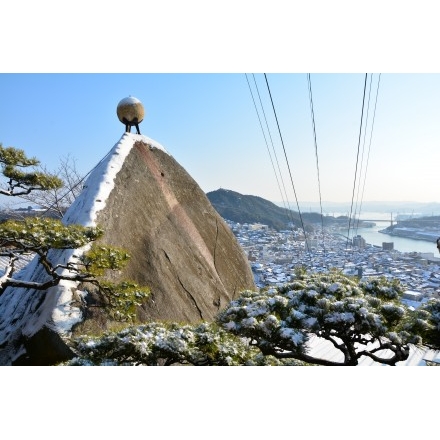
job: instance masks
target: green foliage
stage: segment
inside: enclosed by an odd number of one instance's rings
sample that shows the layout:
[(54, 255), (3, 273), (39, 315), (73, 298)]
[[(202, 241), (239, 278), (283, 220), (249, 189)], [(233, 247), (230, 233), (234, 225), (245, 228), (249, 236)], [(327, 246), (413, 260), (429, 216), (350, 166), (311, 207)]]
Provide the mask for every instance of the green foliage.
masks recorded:
[(228, 190), (220, 189), (206, 194), (208, 198), (218, 213), (224, 218), (240, 223), (260, 223), (265, 224), (274, 229), (279, 230), (287, 228), (292, 219), (296, 226), (301, 226), (298, 213), (280, 207), (269, 201), (259, 197), (250, 195), (244, 195)]
[[(399, 282), (379, 278), (361, 282), (356, 278), (346, 276), (336, 270), (323, 274), (309, 274), (298, 270), (296, 281), (282, 287), (255, 292), (246, 290), (224, 310), (218, 316), (215, 323), (203, 323), (195, 325), (172, 323), (151, 323), (140, 326), (131, 326), (118, 332), (110, 332), (98, 337), (81, 337), (73, 341), (74, 349), (78, 356), (65, 365), (313, 365), (357, 365), (361, 356), (367, 356), (377, 362), (393, 365), (409, 356), (409, 344), (418, 344), (422, 340), (415, 330), (425, 331), (434, 329), (433, 315), (440, 322), (440, 302), (431, 303), (431, 309), (419, 312), (417, 317), (407, 308), (401, 304), (402, 288)], [(312, 336), (328, 340), (341, 352), (341, 361), (331, 361), (309, 355), (308, 344)], [(113, 310), (125, 305), (113, 304)]]
[(104, 306), (111, 318), (121, 321), (133, 321), (136, 316), (136, 307), (140, 305), (142, 300), (148, 297), (150, 290), (127, 281), (116, 284), (100, 280), (107, 270), (119, 270), (125, 266), (130, 257), (128, 253), (122, 249), (92, 243), (91, 249), (80, 256), (77, 263), (71, 263), (63, 267), (70, 272), (66, 275), (60, 275), (51, 263), (48, 255), (49, 249), (75, 249), (86, 245), (100, 238), (104, 232), (98, 227), (86, 227), (79, 225), (64, 225), (60, 220), (47, 218), (27, 218), (23, 220), (8, 220), (0, 225), (0, 245), (36, 252), (41, 257), (40, 261), (56, 280), (67, 278), (79, 281), (88, 281), (97, 284), (103, 297)]
[(0, 224), (0, 242), (2, 246), (10, 246), (21, 249), (28, 250), (47, 250), (51, 248), (58, 249), (73, 249), (81, 247), (99, 238), (102, 234), (102, 229), (93, 227), (86, 227), (79, 225), (64, 225), (60, 220), (48, 218), (39, 218), (35, 217), (22, 220), (8, 220)]
[(17, 166), (22, 167), (35, 166), (39, 164), (39, 161), (35, 158), (27, 158), (23, 150), (11, 147), (4, 148), (0, 142), (0, 163), (6, 166)]
[[(23, 168), (34, 167), (40, 163), (36, 158), (27, 158), (23, 150), (17, 149), (12, 147), (4, 148), (0, 143), (0, 163), (2, 167), (2, 174), (9, 180), (8, 185), (8, 189), (3, 191), (3, 194), (12, 196), (17, 195), (26, 194), (34, 190), (45, 190), (61, 188), (64, 182), (56, 176), (48, 173), (44, 173), (36, 171), (32, 172), (23, 172), (16, 167)], [(20, 192), (16, 194), (16, 188), (20, 188)]]
[(118, 321), (127, 322), (134, 322), (136, 318), (136, 308), (141, 305), (143, 300), (147, 299), (151, 292), (148, 287), (141, 287), (135, 283), (130, 281), (124, 281), (118, 284), (110, 283), (111, 282), (101, 281), (100, 286), (101, 290), (105, 296), (105, 308), (110, 317)]
[(63, 181), (56, 176), (43, 173), (38, 171), (31, 173), (26, 173), (19, 170), (11, 166), (5, 166), (2, 173), (6, 177), (12, 180), (20, 183), (20, 186), (26, 186), (38, 188), (40, 190), (45, 190), (61, 188), (63, 185)]
[[(260, 292), (246, 291), (218, 315), (218, 323), (233, 334), (250, 339), (251, 343), (260, 348), (263, 354), (282, 358), (289, 357), (307, 362), (325, 365), (357, 365), (360, 357), (367, 356), (378, 362), (392, 365), (408, 357), (410, 343), (418, 343), (420, 338), (409, 330), (408, 323), (410, 315), (409, 311), (400, 301), (402, 290), (398, 282), (389, 282), (384, 278), (360, 283), (336, 271), (325, 274), (302, 274), (294, 283)], [(312, 357), (308, 353), (308, 343), (312, 335), (328, 340), (341, 352), (341, 362), (333, 362)], [(380, 357), (378, 348), (391, 350), (392, 356)]]
[[(244, 195), (230, 190), (220, 189), (206, 194), (211, 203), (216, 210), (223, 218), (240, 223), (262, 223), (276, 230), (286, 229), (292, 221), (293, 223), (293, 229), (302, 228), (302, 222), (298, 212), (288, 209), (280, 207), (271, 202), (260, 197), (249, 195)], [(339, 219), (329, 216), (322, 217), (320, 213), (315, 213), (303, 212), (301, 216), (304, 223), (304, 227), (308, 232), (313, 231), (313, 224), (320, 224), (324, 221), (325, 224), (338, 224), (346, 226), (349, 222), (347, 217)]]
[[(155, 322), (139, 326), (131, 326), (117, 332), (109, 332), (101, 336), (76, 338), (73, 344), (77, 357), (64, 365), (277, 365), (357, 365), (363, 355), (383, 364), (393, 365), (408, 358), (410, 344), (421, 344), (421, 335), (432, 341), (439, 343), (440, 325), (440, 300), (432, 301), (415, 312), (401, 304), (403, 289), (398, 281), (379, 278), (361, 281), (354, 277), (348, 277), (336, 270), (323, 274), (308, 274), (299, 270), (295, 282), (279, 287), (256, 292), (245, 291), (217, 316), (216, 322), (196, 324), (160, 323)], [(341, 360), (333, 361), (310, 355), (308, 344), (312, 336), (330, 341), (341, 354)], [(127, 306), (143, 299), (138, 297), (124, 303), (127, 297), (115, 295), (112, 310), (122, 307), (123, 313), (127, 315)]]
[(440, 300), (437, 298), (433, 298), (423, 304), (413, 312), (413, 319), (408, 322), (408, 331), (419, 334), (424, 344), (434, 349), (440, 350)]
[(154, 322), (139, 326), (130, 326), (118, 332), (109, 332), (100, 337), (89, 337), (83, 336), (72, 341), (74, 350), (78, 356), (63, 365), (145, 365), (149, 366), (162, 365), (227, 366), (252, 365), (301, 365), (293, 361), (281, 361), (273, 357), (265, 357), (256, 349), (243, 340), (234, 336), (220, 328), (215, 323), (205, 323), (192, 325), (186, 324)]
[(302, 265), (296, 265), (294, 269), (294, 275), (298, 278), (305, 276), (307, 272), (307, 270), (306, 266)]
[(87, 272), (95, 276), (103, 276), (106, 270), (118, 270), (124, 268), (131, 256), (123, 249), (101, 245), (94, 243), (89, 251), (88, 251), (81, 256), (81, 260), (86, 268)]
[[(149, 289), (141, 287), (134, 283), (127, 281), (116, 284), (99, 280), (109, 270), (118, 270), (124, 267), (130, 257), (128, 253), (122, 249), (101, 245), (93, 244), (89, 251), (66, 263), (52, 263), (49, 251), (53, 249), (76, 249), (86, 246), (103, 236), (103, 230), (98, 227), (86, 227), (74, 224), (64, 225), (60, 220), (51, 218), (28, 217), (22, 220), (8, 220), (0, 224), (0, 246), (11, 248), (9, 265), (0, 283), (0, 294), (7, 286), (26, 287), (44, 290), (59, 283), (63, 279), (81, 282), (90, 282), (99, 288), (106, 309), (112, 318), (122, 321), (134, 321), (136, 314), (136, 308), (150, 293)], [(21, 196), (35, 190), (40, 191), (61, 188), (64, 182), (57, 177), (45, 172), (24, 172), (19, 169), (39, 165), (37, 158), (27, 158), (23, 150), (10, 147), (5, 149), (0, 145), (0, 162), (3, 175), (9, 179), (7, 189), (0, 190), (2, 194), (9, 196)], [(44, 268), (50, 279), (41, 283), (14, 279), (14, 262), (17, 257), (13, 254), (18, 250), (33, 252), (39, 255), (39, 262)]]
[[(111, 318), (118, 321), (127, 322), (134, 322), (136, 318), (136, 310), (151, 293), (149, 288), (140, 286), (134, 282), (126, 281), (116, 284), (107, 281), (99, 280), (99, 286), (100, 290), (103, 295), (105, 309)], [(127, 263), (131, 256), (123, 249), (94, 243), (89, 250), (80, 257), (80, 261), (84, 266), (84, 273), (92, 276), (98, 279), (104, 275), (108, 270), (121, 270)]]
[(390, 280), (383, 277), (377, 277), (365, 281), (361, 281), (359, 285), (365, 294), (371, 295), (381, 300), (400, 300), (403, 294), (403, 288), (398, 279), (394, 279)]

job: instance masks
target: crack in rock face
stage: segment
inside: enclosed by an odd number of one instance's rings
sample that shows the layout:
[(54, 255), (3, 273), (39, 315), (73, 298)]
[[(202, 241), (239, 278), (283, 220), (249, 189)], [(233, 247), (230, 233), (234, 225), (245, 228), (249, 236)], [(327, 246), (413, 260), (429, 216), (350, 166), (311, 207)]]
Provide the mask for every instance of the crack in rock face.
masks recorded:
[[(66, 214), (65, 219), (68, 223), (79, 223), (88, 226), (99, 226), (104, 232), (98, 243), (124, 248), (131, 257), (126, 267), (117, 272), (108, 272), (104, 278), (116, 283), (129, 280), (151, 289), (151, 296), (136, 310), (139, 322), (166, 321), (189, 323), (214, 320), (221, 306), (225, 306), (242, 291), (255, 289), (254, 278), (247, 258), (233, 233), (211, 204), (205, 194), (191, 177), (164, 148), (145, 136), (126, 133), (106, 158), (90, 175), (81, 194)], [(99, 328), (105, 331), (108, 317), (103, 310), (93, 306), (93, 293), (90, 288), (82, 305), (78, 305), (78, 291), (86, 290), (81, 285), (63, 292), (64, 308), (60, 308), (61, 293), (52, 291), (39, 306), (39, 321), (31, 313), (33, 302), (39, 297), (32, 292), (21, 296), (20, 301), (1, 295), (0, 302), (4, 310), (13, 310), (5, 327), (5, 332), (0, 334), (0, 362), (4, 353), (5, 365), (18, 358), (30, 365), (64, 359), (68, 352), (62, 335), (78, 336), (87, 328)], [(54, 316), (61, 323), (63, 312), (69, 318), (69, 307), (81, 307), (81, 321), (71, 325), (70, 330), (54, 325)], [(27, 339), (24, 346), (23, 337), (33, 334), (40, 337)], [(42, 357), (35, 354), (42, 349)], [(32, 332), (28, 331), (32, 323)]]

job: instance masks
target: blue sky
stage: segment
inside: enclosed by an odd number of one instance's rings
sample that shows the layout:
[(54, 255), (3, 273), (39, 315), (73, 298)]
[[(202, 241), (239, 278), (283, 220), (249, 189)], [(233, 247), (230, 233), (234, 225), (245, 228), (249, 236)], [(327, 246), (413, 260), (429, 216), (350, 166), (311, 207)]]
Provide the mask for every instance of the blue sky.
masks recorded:
[[(0, 139), (3, 145), (24, 149), (28, 155), (37, 157), (51, 169), (56, 169), (61, 159), (69, 156), (76, 160), (79, 171), (84, 174), (91, 170), (119, 139), (125, 130), (116, 115), (117, 103), (129, 94), (140, 99), (146, 110), (145, 120), (140, 124), (141, 133), (161, 143), (190, 174), (206, 193), (221, 188), (259, 196), (277, 202), (287, 197), (290, 201), (311, 202), (319, 202), (318, 165), (321, 196), (322, 201), (343, 202), (351, 201), (354, 187), (355, 199), (367, 201), (404, 201), (439, 202), (437, 160), (440, 141), (440, 74), (407, 73), (381, 73), (376, 109), (373, 113), (380, 72), (368, 73), (363, 122), (363, 129), (359, 140), (365, 77), (365, 73), (314, 73), (310, 74), (317, 144), (315, 148), (308, 87), (307, 73), (266, 73), (277, 117), (277, 124), (263, 73), (4, 73), (0, 74), (0, 112), (2, 116)], [(267, 118), (270, 134), (265, 125), (264, 114)], [(259, 95), (263, 103), (264, 115), (259, 103)], [(253, 97), (258, 106), (259, 117), (255, 109)], [(260, 119), (266, 132), (263, 136)]]
[[(85, 175), (123, 135), (124, 127), (116, 117), (117, 102), (130, 95), (139, 98), (147, 111), (140, 131), (163, 145), (206, 192), (222, 188), (259, 196), (275, 202), (320, 202), (381, 201), (438, 202), (437, 152), (440, 139), (440, 75), (435, 55), (438, 29), (432, 1), (421, 0), (414, 9), (413, 3), (373, 1), (360, 10), (349, 0), (297, 2), (273, 1), (269, 9), (265, 3), (225, 0), (220, 3), (194, 0), (147, 3), (135, 0), (125, 9), (112, 0), (104, 6), (79, 0), (72, 9), (61, 8), (52, 0), (1, 5), (3, 33), (0, 81), (0, 143), (23, 149), (54, 170), (62, 158), (70, 156)], [(263, 135), (247, 81), (253, 84), (254, 76), (254, 71), (273, 143), (267, 131)], [(360, 134), (365, 72), (373, 75), (368, 125), (366, 119), (368, 91), (364, 109), (363, 130)], [(315, 149), (307, 80), (310, 71), (317, 142)], [(284, 146), (280, 138), (263, 72), (266, 72)], [(381, 78), (371, 142), (370, 138), (376, 87), (380, 72)]]
[[(437, 171), (440, 79), (438, 61), (439, 32), (437, 2), (427, 0), (415, 2), (372, 0), (367, 3), (350, 0), (273, 1), (269, 2), (226, 0), (220, 2), (200, 0), (150, 2), (134, 0), (128, 3), (78, 0), (73, 4), (51, 0), (2, 2), (2, 38), (0, 42), (0, 143), (21, 148), (53, 168), (68, 154), (76, 158), (80, 169), (86, 174), (122, 136), (124, 128), (115, 115), (118, 101), (130, 94), (143, 101), (147, 114), (140, 131), (163, 145), (207, 192), (221, 187), (280, 201), (278, 187), (244, 73), (255, 72), (261, 93), (267, 93), (261, 73), (267, 73), (298, 198), (307, 201), (318, 200), (316, 166), (306, 74), (311, 74), (323, 201), (350, 200), (352, 196), (365, 72), (382, 73), (364, 197), (368, 200), (398, 200), (439, 201)], [(154, 420), (193, 432), (193, 408), (209, 421), (217, 408), (200, 404), (200, 395), (213, 390), (216, 396), (228, 389), (240, 390), (238, 399), (227, 400), (245, 420), (253, 417), (257, 408), (248, 402), (273, 401), (273, 389), (284, 389), (283, 395), (276, 394), (277, 405), (265, 405), (268, 421), (292, 416), (314, 424), (315, 434), (326, 434), (335, 428), (336, 411), (342, 406), (347, 420), (354, 419), (363, 409), (361, 400), (350, 407), (345, 404), (353, 383), (346, 380), (347, 370), (322, 369), (278, 370), (275, 377), (271, 369), (221, 370), (223, 381), (216, 370), (172, 369), (147, 371), (164, 375), (145, 382), (145, 370), (103, 370), (76, 372), (96, 396), (112, 396), (100, 400), (103, 418), (112, 410), (115, 394), (123, 401), (131, 389), (153, 396), (143, 402), (139, 416), (144, 418), (146, 405)], [(414, 417), (426, 417), (436, 408), (430, 371), (399, 369), (354, 369), (347, 372), (360, 386), (385, 385), (396, 396), (391, 407), (388, 401), (378, 410), (399, 417), (407, 410), (406, 388), (401, 385), (413, 379), (418, 383), (417, 392), (428, 390)], [(78, 434), (65, 431), (64, 406), (52, 405), (60, 382), (65, 380), (65, 370), (50, 370), (57, 388), (47, 393), (49, 382), (28, 379), (22, 370), (9, 370), (13, 376), (6, 400), (13, 402), (29, 390), (52, 409), (54, 423), (69, 439)], [(242, 423), (240, 435), (285, 434), (285, 425)], [(271, 130), (290, 199), (292, 190), (270, 105), (265, 106), (266, 115), (272, 115)], [(428, 424), (392, 424), (393, 434), (416, 435), (431, 434), (432, 426)], [(100, 434), (137, 434), (138, 424), (120, 426), (97, 424)], [(173, 412), (162, 410), (175, 389), (191, 403)], [(316, 422), (315, 395), (310, 392), (310, 382), (317, 383), (321, 400), (329, 396), (326, 412), (321, 410), (319, 427)], [(8, 406), (7, 418), (22, 423), (22, 414), (15, 411), (20, 402)], [(34, 432), (43, 417), (32, 407), (29, 425)], [(98, 413), (94, 398), (92, 407), (81, 401), (82, 409)], [(116, 380), (124, 394), (107, 385)]]

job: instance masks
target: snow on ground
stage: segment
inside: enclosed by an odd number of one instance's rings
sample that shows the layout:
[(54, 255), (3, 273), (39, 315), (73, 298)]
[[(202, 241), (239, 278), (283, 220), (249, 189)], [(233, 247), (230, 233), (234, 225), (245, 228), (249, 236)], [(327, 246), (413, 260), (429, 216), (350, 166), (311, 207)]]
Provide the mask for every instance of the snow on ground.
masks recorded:
[[(326, 359), (330, 361), (339, 362), (343, 362), (343, 355), (341, 351), (335, 348), (331, 342), (322, 338), (316, 336), (312, 336), (307, 344), (309, 348), (308, 354), (317, 358)], [(428, 361), (440, 363), (440, 351), (421, 347), (410, 346), (410, 351), (408, 359), (404, 361), (397, 362), (395, 366), (427, 366), (426, 361)], [(359, 359), (359, 366), (386, 366), (386, 364), (379, 363), (366, 356), (364, 356)], [(389, 350), (384, 350), (378, 353), (385, 358), (391, 358), (393, 353)]]
[[(18, 259), (15, 263), (15, 265), (17, 272), (24, 268), (33, 258), (35, 256), (32, 254), (22, 253), (24, 254), (20, 254)], [(4, 273), (6, 268), (9, 264), (10, 262), (10, 257), (8, 256), (0, 256), (0, 275), (1, 277)]]

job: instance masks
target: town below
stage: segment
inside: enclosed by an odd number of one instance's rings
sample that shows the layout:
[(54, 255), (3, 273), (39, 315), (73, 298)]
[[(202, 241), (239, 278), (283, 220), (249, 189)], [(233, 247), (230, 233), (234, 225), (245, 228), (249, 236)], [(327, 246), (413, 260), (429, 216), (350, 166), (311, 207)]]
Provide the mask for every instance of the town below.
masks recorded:
[(225, 220), (235, 234), (251, 265), (257, 287), (280, 286), (295, 279), (295, 269), (302, 268), (314, 272), (323, 272), (337, 268), (347, 275), (365, 279), (369, 277), (383, 277), (396, 279), (400, 281), (405, 290), (403, 301), (416, 308), (432, 297), (440, 297), (440, 258), (434, 256), (434, 252), (423, 253), (419, 252), (401, 252), (394, 249), (392, 241), (384, 241), (382, 246), (368, 244), (360, 234), (350, 239), (346, 238), (338, 228), (328, 228), (324, 232), (312, 234), (305, 241), (303, 233), (299, 230), (274, 230), (263, 224), (241, 224), (229, 220)]

